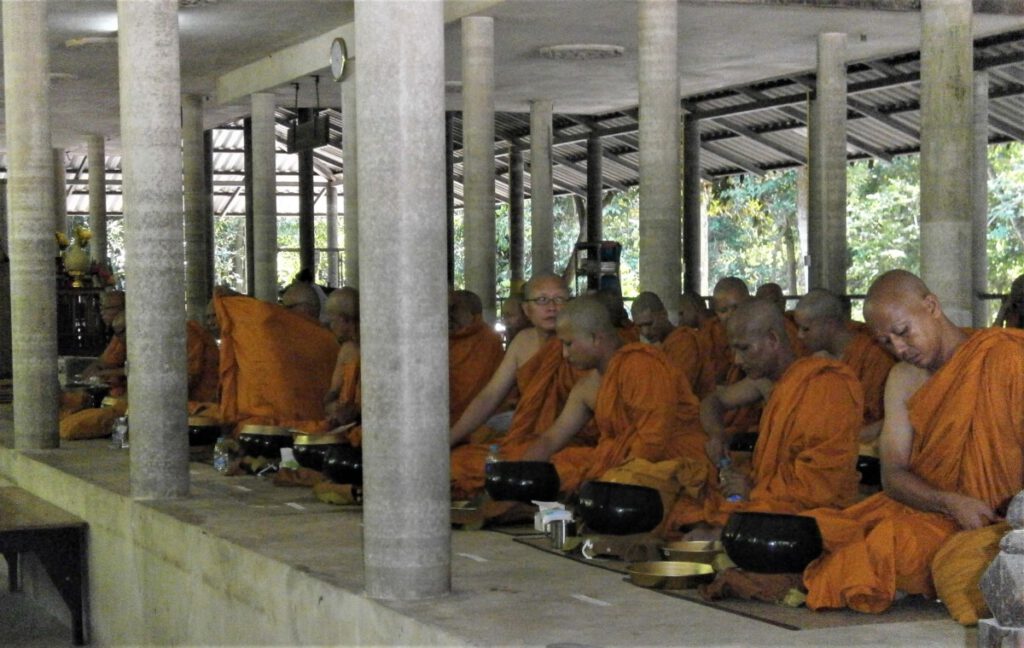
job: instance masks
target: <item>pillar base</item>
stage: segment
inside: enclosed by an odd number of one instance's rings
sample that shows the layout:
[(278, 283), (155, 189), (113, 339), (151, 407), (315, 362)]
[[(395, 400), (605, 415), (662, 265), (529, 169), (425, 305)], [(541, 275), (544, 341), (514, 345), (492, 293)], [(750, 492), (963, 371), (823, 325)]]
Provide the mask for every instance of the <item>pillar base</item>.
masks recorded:
[(983, 619), (978, 622), (978, 648), (1019, 648), (1024, 647), (1024, 627), (1007, 627), (1001, 626), (996, 619)]

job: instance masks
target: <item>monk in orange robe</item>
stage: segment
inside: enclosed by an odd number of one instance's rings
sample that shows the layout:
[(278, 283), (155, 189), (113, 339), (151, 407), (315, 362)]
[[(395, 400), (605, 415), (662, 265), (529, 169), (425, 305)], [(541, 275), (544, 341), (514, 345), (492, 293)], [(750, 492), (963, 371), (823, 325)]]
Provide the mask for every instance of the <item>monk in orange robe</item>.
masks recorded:
[(862, 453), (877, 456), (877, 440), (884, 416), (883, 396), (885, 383), (895, 359), (866, 332), (857, 332), (850, 326), (839, 298), (825, 289), (815, 289), (807, 293), (798, 303), (794, 313), (799, 335), (810, 352), (842, 361), (852, 368), (861, 383), (865, 395), (864, 424), (859, 435), (859, 440), (862, 445)]
[(324, 406), (329, 418), (337, 425), (340, 418), (338, 410), (348, 401), (338, 397), (342, 393), (347, 370), (349, 382), (359, 373), (348, 366), (360, 358), (359, 335), (359, 291), (351, 287), (341, 287), (331, 292), (327, 297), (324, 307), (329, 329), (339, 344), (339, 349), (328, 390), (324, 396)]
[(681, 371), (694, 394), (707, 394), (715, 387), (710, 363), (704, 360), (711, 354), (706, 345), (707, 337), (700, 335), (698, 329), (682, 325), (674, 327), (668, 317), (667, 310), (659, 297), (654, 292), (642, 292), (633, 300), (631, 312), (633, 321), (640, 333), (641, 340), (655, 345), (663, 351), (672, 365)]
[(328, 388), (339, 348), (334, 336), (316, 320), (280, 306), (241, 296), (224, 297), (215, 295), (214, 303), (222, 334), (220, 364), (222, 419), (233, 422), (285, 426), (311, 432), (322, 430), (325, 417), (323, 395)]
[(186, 324), (186, 340), (188, 384), (188, 401), (211, 403), (219, 401), (219, 349), (211, 333), (198, 322), (189, 319)]
[(451, 421), (457, 421), (470, 403), (488, 382), (500, 364), (504, 354), (501, 335), (482, 319), (482, 303), (478, 296), (471, 291), (462, 290), (452, 292), (449, 297), (449, 412)]
[[(720, 467), (720, 487), (706, 493), (703, 523), (688, 534), (691, 539), (717, 539), (731, 511), (794, 513), (821, 506), (843, 507), (853, 502), (858, 493), (857, 456), (857, 434), (862, 420), (863, 396), (859, 382), (848, 367), (837, 361), (813, 357), (797, 359), (789, 343), (782, 314), (769, 302), (757, 298), (740, 304), (729, 320), (728, 334), (737, 362), (748, 376), (735, 384), (718, 390), (701, 402), (701, 422), (709, 437), (707, 448), (709, 458)], [(729, 463), (725, 411), (767, 399), (749, 471)], [(676, 514), (673, 520), (677, 525), (691, 522)]]
[(451, 428), (451, 468), (453, 497), (460, 498), (472, 497), (482, 490), (484, 482), (484, 465), (488, 450), (487, 444), (465, 443), (498, 409), (514, 388), (518, 388), (520, 396), (507, 432), (498, 442), (502, 458), (517, 460), (537, 435), (553, 423), (566, 401), (573, 386), (585, 372), (574, 369), (562, 356), (561, 344), (554, 335), (557, 315), (570, 298), (564, 280), (555, 275), (537, 275), (524, 286), (524, 312), (533, 326), (522, 331), (512, 340), (499, 367)]
[(934, 554), (959, 530), (981, 529), (999, 521), (996, 510), (1024, 486), (1024, 334), (1011, 330), (985, 329), (968, 334), (945, 317), (938, 299), (916, 275), (897, 269), (881, 275), (869, 289), (865, 307), (867, 319), (877, 338), (901, 360), (890, 372), (885, 391), (885, 417), (880, 443), (884, 491), (842, 511), (814, 511), (825, 541), (826, 553), (804, 570), (808, 606), (814, 609), (848, 607), (859, 611), (877, 613), (889, 608), (898, 592), (935, 596), (930, 567)]
[(680, 295), (678, 313), (678, 326), (688, 327), (694, 329), (701, 329), (714, 316), (704, 298), (698, 294), (688, 292)]
[[(573, 388), (559, 417), (522, 454), (521, 460), (551, 461), (559, 472), (562, 493), (575, 492), (584, 481), (594, 479), (632, 459), (644, 459), (653, 463), (683, 457), (700, 461), (702, 445), (706, 439), (697, 417), (696, 400), (681, 377), (659, 350), (644, 344), (623, 344), (607, 312), (595, 298), (585, 297), (573, 301), (559, 314), (557, 332), (567, 359), (576, 369), (589, 371)], [(598, 431), (597, 444), (592, 447), (566, 447), (592, 417)]]

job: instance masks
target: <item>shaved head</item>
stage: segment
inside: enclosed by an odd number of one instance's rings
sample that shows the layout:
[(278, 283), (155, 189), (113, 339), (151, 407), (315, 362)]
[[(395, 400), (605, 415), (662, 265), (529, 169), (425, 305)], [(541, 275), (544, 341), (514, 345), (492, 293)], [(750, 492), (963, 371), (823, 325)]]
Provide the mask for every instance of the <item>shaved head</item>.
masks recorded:
[(782, 289), (780, 285), (776, 283), (767, 283), (758, 287), (755, 295), (756, 297), (765, 299), (773, 303), (783, 312), (785, 312), (786, 300)]
[(557, 320), (557, 334), (562, 343), (562, 356), (574, 367), (581, 370), (597, 369), (601, 372), (622, 343), (605, 305), (592, 294), (575, 299), (564, 307)]
[(357, 289), (350, 287), (342, 287), (331, 292), (327, 297), (325, 304), (325, 311), (330, 329), (341, 344), (351, 340), (358, 340), (359, 324), (359, 293)]
[(523, 312), (531, 324), (545, 335), (549, 335), (555, 332), (557, 315), (569, 298), (569, 291), (565, 282), (560, 276), (548, 273), (533, 276), (523, 287)]
[(749, 288), (744, 281), (736, 277), (726, 277), (717, 282), (713, 291), (712, 301), (715, 313), (723, 323), (727, 322), (737, 306), (750, 298)]
[(286, 288), (281, 298), (281, 303), (285, 308), (318, 321), (320, 313), (320, 304), (319, 299), (311, 284), (298, 282), (294, 282)]
[(706, 304), (700, 296), (693, 293), (685, 293), (680, 295), (679, 304), (679, 325), (691, 328), (699, 328), (708, 315)]
[(532, 276), (523, 286), (522, 293), (526, 300), (534, 299), (537, 293), (544, 289), (554, 289), (562, 291), (568, 298), (569, 290), (567, 284), (561, 276), (551, 273), (543, 273), (541, 274)]
[(824, 289), (815, 289), (808, 292), (798, 303), (794, 312), (794, 319), (797, 326), (797, 335), (811, 352), (826, 350), (835, 357), (841, 357), (842, 353), (851, 337), (846, 328), (847, 318), (841, 300), (834, 294)]
[(449, 332), (453, 333), (474, 323), (478, 316), (482, 314), (482, 304), (480, 299), (473, 291), (463, 290), (450, 292), (448, 301), (449, 315)]
[(932, 293), (926, 284), (916, 275), (906, 270), (896, 269), (882, 274), (874, 281), (869, 289), (865, 303), (866, 309), (874, 302), (881, 302), (887, 299), (896, 298), (904, 299), (923, 298)]
[(482, 302), (479, 296), (474, 292), (467, 290), (456, 290), (453, 293), (453, 298), (469, 311), (473, 315), (482, 315), (483, 310), (482, 306)]
[(621, 294), (616, 290), (605, 288), (601, 288), (594, 295), (600, 303), (604, 304), (615, 327), (621, 327), (627, 324), (628, 317)]
[(596, 296), (587, 295), (573, 300), (564, 306), (557, 319), (559, 328), (565, 325), (571, 327), (576, 334), (588, 334), (595, 335), (601, 333), (608, 333), (617, 337), (616, 331), (607, 308)]
[(661, 299), (654, 292), (641, 292), (633, 301), (631, 307), (631, 313), (635, 321), (638, 314), (644, 312), (656, 313), (666, 311), (665, 307)]
[(651, 343), (660, 343), (671, 333), (674, 327), (669, 319), (668, 314), (661, 299), (654, 292), (642, 292), (633, 300), (631, 313), (633, 321), (643, 339)]
[(827, 320), (845, 324), (846, 317), (842, 302), (837, 296), (825, 289), (818, 288), (810, 291), (798, 302), (795, 311), (812, 320)]
[(744, 332), (752, 336), (761, 337), (773, 334), (781, 341), (788, 341), (788, 334), (785, 327), (784, 316), (778, 310), (772, 302), (762, 298), (753, 298), (745, 301), (738, 306), (727, 324), (727, 330), (730, 337), (736, 332)]
[(726, 324), (729, 343), (734, 355), (734, 361), (741, 367), (748, 377), (757, 378), (766, 377), (776, 381), (793, 361), (793, 355), (784, 321), (784, 316), (773, 303), (764, 299), (754, 298), (745, 301), (738, 305)]

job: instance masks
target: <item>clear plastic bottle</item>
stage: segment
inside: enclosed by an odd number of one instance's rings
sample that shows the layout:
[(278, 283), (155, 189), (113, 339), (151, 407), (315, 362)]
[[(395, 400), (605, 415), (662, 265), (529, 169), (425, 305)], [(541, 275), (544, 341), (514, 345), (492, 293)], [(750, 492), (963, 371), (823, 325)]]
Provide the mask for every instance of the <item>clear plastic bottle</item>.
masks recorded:
[(500, 454), (500, 446), (497, 444), (493, 444), (489, 446), (488, 453), (485, 459), (485, 473), (491, 473), (491, 465), (502, 461)]
[[(723, 471), (731, 470), (732, 462), (731, 458), (726, 456), (721, 458), (718, 463), (719, 476), (720, 482), (724, 484), (724, 476), (722, 475)], [(744, 496), (742, 494), (725, 492), (725, 499), (730, 502), (740, 502), (745, 500)]]
[(220, 473), (226, 473), (230, 467), (231, 455), (227, 443), (227, 438), (224, 436), (220, 436), (215, 444), (213, 452), (213, 465), (216, 471)]

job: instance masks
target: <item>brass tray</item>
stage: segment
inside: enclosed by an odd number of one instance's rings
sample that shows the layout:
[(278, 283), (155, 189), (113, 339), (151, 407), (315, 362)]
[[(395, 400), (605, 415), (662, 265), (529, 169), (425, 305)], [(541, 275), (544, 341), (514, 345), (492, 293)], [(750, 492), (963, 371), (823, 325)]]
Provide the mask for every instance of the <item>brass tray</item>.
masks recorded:
[(710, 565), (718, 555), (724, 551), (724, 547), (720, 541), (712, 541), (703, 540), (699, 541), (678, 541), (668, 543), (662, 547), (662, 551), (667, 560), (700, 563)]
[(632, 563), (628, 568), (628, 573), (632, 582), (641, 587), (665, 589), (683, 589), (694, 588), (698, 585), (712, 581), (715, 575), (714, 570), (710, 565), (690, 562), (666, 561)]

